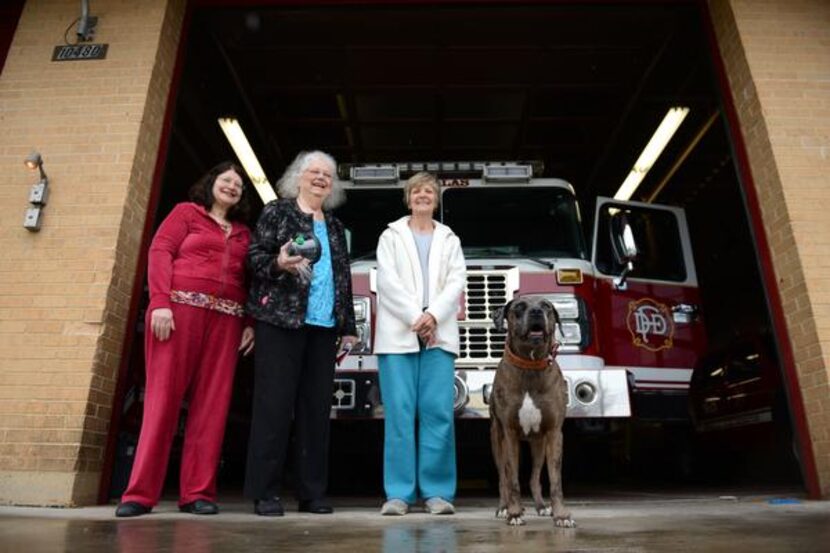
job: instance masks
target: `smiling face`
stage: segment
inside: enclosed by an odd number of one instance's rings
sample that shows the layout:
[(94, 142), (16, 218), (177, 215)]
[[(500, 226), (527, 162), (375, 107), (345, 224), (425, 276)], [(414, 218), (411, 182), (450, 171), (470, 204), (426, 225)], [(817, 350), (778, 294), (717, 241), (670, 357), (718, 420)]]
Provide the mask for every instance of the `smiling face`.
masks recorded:
[(422, 215), (431, 216), (437, 207), (437, 196), (436, 191), (431, 183), (424, 183), (414, 186), (411, 190), (408, 199), (408, 204), (413, 215)]
[(242, 196), (243, 188), (243, 181), (240, 175), (233, 169), (229, 169), (218, 175), (214, 182), (212, 189), (214, 204), (226, 210), (240, 202)]
[(299, 195), (306, 200), (316, 200), (320, 202), (324, 201), (332, 192), (334, 174), (335, 168), (330, 165), (326, 160), (318, 157), (312, 157), (308, 162), (307, 166), (300, 175), (299, 180)]

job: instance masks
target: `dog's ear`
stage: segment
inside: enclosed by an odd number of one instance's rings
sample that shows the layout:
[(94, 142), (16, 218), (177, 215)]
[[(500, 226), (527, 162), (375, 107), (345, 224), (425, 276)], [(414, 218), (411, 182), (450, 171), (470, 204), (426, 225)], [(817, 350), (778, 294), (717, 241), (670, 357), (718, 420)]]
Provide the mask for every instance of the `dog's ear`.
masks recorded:
[(505, 332), (505, 321), (513, 300), (510, 300), (504, 305), (500, 307), (493, 310), (491, 314), (491, 318), (493, 321), (495, 328), (498, 332)]
[(558, 327), (561, 335), (562, 331), (561, 322), (560, 317), (557, 310), (553, 305), (553, 323), (552, 336), (555, 341), (555, 332)]

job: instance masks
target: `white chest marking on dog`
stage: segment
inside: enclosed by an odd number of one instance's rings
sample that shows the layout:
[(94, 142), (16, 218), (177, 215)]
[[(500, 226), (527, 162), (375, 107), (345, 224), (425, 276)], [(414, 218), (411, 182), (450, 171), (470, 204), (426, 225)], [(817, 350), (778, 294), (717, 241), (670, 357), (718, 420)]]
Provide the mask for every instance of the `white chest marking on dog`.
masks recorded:
[(542, 414), (539, 408), (534, 403), (532, 399), (527, 392), (526, 392), (521, 406), (518, 413), (519, 421), (525, 435), (529, 435), (531, 431), (538, 433), (542, 419)]

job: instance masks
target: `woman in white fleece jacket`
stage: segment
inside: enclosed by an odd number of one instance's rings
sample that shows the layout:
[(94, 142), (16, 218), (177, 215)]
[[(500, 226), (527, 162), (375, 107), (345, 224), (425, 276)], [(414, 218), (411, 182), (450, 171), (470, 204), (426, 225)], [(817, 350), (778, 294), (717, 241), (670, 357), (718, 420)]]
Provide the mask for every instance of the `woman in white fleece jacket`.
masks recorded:
[[(404, 515), (420, 495), (425, 501), (427, 510), (434, 514), (452, 514), (456, 485), (453, 398), (454, 361), (459, 349), (457, 314), (465, 280), (465, 264), (459, 239), (449, 227), (433, 220), (432, 216), (438, 206), (439, 188), (436, 178), (428, 173), (418, 173), (409, 179), (404, 188), (404, 199), (412, 214), (389, 224), (380, 237), (377, 250), (377, 296), (378, 308), (374, 350), (379, 356), (379, 370), (385, 422), (384, 461), (384, 485), (387, 499), (380, 512), (385, 515)], [(416, 419), (419, 425), (416, 444)]]

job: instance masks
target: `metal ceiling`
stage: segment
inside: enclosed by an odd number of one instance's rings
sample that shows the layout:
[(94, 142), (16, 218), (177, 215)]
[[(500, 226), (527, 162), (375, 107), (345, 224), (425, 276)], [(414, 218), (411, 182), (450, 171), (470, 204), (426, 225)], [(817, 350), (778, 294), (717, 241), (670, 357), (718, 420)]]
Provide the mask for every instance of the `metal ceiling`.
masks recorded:
[(681, 204), (730, 158), (729, 146), (720, 118), (704, 133), (699, 133), (720, 103), (710, 61), (711, 55), (696, 4), (576, 6), (564, 5), (338, 6), (197, 9), (191, 23), (168, 165), (168, 178), (189, 182), (215, 161), (234, 157), (216, 123), (217, 116), (238, 116), (272, 182), (276, 181), (289, 160), (300, 150), (324, 149), (339, 161), (376, 162), (387, 160), (493, 160), (538, 159), (544, 161), (546, 174), (571, 181), (583, 201), (614, 193), (668, 108), (676, 104), (692, 107), (689, 116), (634, 198), (647, 198), (681, 156), (687, 155), (661, 190), (658, 201)]

